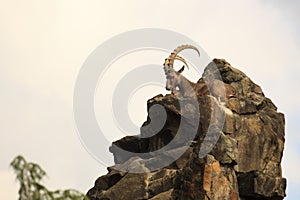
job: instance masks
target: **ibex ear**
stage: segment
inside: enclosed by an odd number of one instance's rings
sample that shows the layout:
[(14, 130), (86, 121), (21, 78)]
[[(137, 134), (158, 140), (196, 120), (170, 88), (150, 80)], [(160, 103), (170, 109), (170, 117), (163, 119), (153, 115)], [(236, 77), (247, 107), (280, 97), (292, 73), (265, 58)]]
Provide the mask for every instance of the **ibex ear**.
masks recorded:
[(178, 71), (178, 73), (182, 73), (184, 70), (185, 66), (183, 64), (182, 68)]

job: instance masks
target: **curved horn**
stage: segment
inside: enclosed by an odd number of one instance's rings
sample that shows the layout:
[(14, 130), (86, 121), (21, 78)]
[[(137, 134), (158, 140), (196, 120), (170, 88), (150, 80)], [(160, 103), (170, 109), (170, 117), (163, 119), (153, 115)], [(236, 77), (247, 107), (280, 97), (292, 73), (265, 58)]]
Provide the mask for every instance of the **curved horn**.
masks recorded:
[(200, 57), (200, 53), (199, 51), (195, 46), (191, 45), (182, 45), (178, 47), (171, 53), (169, 57), (165, 59), (164, 66), (167, 67), (172, 67), (173, 69), (174, 60), (176, 59), (180, 60), (186, 64), (186, 61), (181, 57), (177, 55), (180, 52), (185, 49), (191, 49), (195, 50), (198, 54)]
[(185, 59), (181, 57), (178, 55), (176, 55), (175, 59), (182, 61), (186, 66), (189, 70), (189, 67)]

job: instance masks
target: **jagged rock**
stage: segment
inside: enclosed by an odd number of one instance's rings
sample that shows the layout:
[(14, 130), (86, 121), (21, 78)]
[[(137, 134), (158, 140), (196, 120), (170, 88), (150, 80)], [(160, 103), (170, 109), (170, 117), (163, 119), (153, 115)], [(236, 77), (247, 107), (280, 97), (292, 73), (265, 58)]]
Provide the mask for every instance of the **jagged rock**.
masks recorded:
[(166, 200), (172, 200), (172, 195), (173, 189), (171, 189), (165, 192), (163, 192), (157, 195), (150, 199), (148, 200), (163, 200), (161, 199)]
[[(205, 69), (203, 75), (199, 81), (207, 80), (207, 77), (217, 77), (218, 73), (222, 74), (218, 81), (222, 81), (235, 90), (235, 95), (227, 98), (224, 106), (214, 94), (205, 93), (194, 98), (177, 98), (173, 95), (159, 95), (147, 101), (148, 118), (141, 128), (141, 136), (128, 136), (112, 143), (110, 150), (113, 154), (116, 165), (108, 168), (109, 173), (97, 179), (94, 186), (88, 193), (88, 197), (92, 200), (139, 200), (143, 199), (158, 200), (196, 200), (203, 199), (218, 200), (228, 199), (233, 200), (270, 199), (279, 200), (285, 197), (286, 182), (281, 173), (281, 160), (284, 147), (285, 135), (284, 129), (285, 123), (283, 114), (278, 112), (276, 107), (271, 100), (265, 97), (260, 87), (254, 83), (242, 72), (236, 69), (223, 59), (214, 59)], [(153, 106), (164, 109), (152, 110)], [(122, 149), (133, 153), (127, 155)], [(161, 150), (160, 154), (154, 153)], [(159, 130), (156, 128), (162, 124)], [(154, 168), (161, 165), (164, 167)]]

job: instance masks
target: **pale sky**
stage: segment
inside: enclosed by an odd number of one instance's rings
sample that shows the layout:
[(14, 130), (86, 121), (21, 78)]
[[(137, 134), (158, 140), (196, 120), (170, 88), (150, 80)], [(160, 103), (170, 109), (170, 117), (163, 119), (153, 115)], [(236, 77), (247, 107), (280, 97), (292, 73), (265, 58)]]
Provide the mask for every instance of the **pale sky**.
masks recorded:
[[(39, 163), (49, 174), (44, 183), (53, 189), (74, 188), (85, 192), (92, 187), (97, 177), (106, 173), (106, 167), (94, 160), (81, 144), (77, 134), (73, 116), (72, 102), (75, 80), (82, 64), (92, 51), (103, 42), (115, 35), (138, 28), (159, 28), (172, 30), (185, 35), (197, 42), (211, 58), (224, 58), (237, 68), (243, 71), (255, 82), (261, 86), (266, 96), (272, 99), (279, 111), (284, 113), (286, 118), (286, 139), (283, 162), (283, 176), (288, 179), (287, 199), (297, 199), (300, 195), (300, 174), (298, 170), (300, 166), (300, 138), (298, 131), (300, 127), (299, 87), (300, 83), (298, 61), (300, 53), (300, 27), (298, 10), (300, 1), (235, 0), (219, 1), (190, 0), (186, 1), (159, 1), (155, 0), (107, 1), (84, 1), (66, 0), (40, 1), (36, 0), (24, 1), (16, 0), (8, 1), (0, 0), (0, 88), (1, 94), (0, 139), (0, 199), (16, 200), (18, 187), (14, 180), (14, 175), (7, 165), (16, 155), (21, 154), (31, 161)], [(129, 111), (143, 117), (146, 100), (135, 94), (136, 103), (131, 104)], [(103, 151), (99, 146), (99, 151)]]

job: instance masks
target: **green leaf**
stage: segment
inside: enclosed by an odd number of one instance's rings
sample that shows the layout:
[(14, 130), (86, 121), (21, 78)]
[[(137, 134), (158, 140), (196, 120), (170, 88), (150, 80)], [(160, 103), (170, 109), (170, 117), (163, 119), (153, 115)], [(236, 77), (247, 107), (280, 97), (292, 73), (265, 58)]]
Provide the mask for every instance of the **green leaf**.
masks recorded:
[(41, 184), (40, 182), (46, 174), (46, 173), (39, 165), (35, 163), (27, 162), (23, 156), (19, 155), (10, 163), (10, 167), (12, 167), (16, 175), (16, 179), (20, 182), (19, 196), (19, 200), (89, 200), (85, 195), (78, 191), (73, 189), (49, 191), (47, 187)]

